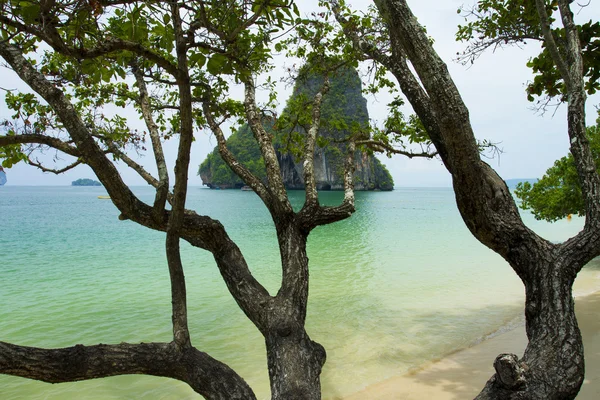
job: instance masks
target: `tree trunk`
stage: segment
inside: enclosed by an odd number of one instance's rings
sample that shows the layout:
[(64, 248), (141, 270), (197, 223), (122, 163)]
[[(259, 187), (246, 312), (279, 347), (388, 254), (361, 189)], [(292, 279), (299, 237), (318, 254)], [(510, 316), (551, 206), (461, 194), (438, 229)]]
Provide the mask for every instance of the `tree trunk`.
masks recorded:
[(277, 228), (283, 272), (281, 289), (273, 300), (269, 314), (268, 328), (264, 333), (267, 352), (268, 366), (273, 400), (321, 400), (320, 374), (326, 359), (326, 351), (321, 345), (311, 340), (304, 328), (305, 324), (308, 296), (308, 258), (306, 252), (306, 243), (308, 234), (301, 230), (293, 220), (277, 222)]
[[(543, 400), (574, 399), (579, 391), (584, 379), (584, 359), (582, 339), (577, 323), (572, 295), (572, 285), (576, 275), (560, 261), (549, 262), (548, 257), (541, 254), (534, 254), (531, 259), (544, 260), (524, 281), (526, 290), (526, 329), (529, 343), (521, 360), (514, 355), (500, 354), (494, 364), (497, 373), (489, 380), (477, 399), (538, 399)], [(559, 257), (564, 260), (568, 257)]]
[(271, 384), (272, 400), (321, 400), (320, 374), (326, 359), (325, 349), (319, 344), (311, 340), (306, 332), (301, 326), (296, 329), (283, 329), (270, 333), (266, 338), (268, 368)]

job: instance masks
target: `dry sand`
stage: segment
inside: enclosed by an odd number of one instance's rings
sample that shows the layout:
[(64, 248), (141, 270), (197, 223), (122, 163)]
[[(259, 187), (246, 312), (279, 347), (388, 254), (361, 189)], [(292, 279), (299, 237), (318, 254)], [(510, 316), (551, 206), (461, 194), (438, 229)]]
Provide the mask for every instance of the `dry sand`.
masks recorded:
[[(343, 399), (346, 400), (461, 400), (474, 398), (494, 372), (492, 362), (499, 353), (514, 353), (521, 356), (527, 344), (524, 325), (516, 329), (492, 338), (470, 348), (459, 351), (412, 374), (391, 378), (368, 387), (361, 391)], [(600, 292), (591, 295), (576, 298), (576, 312), (583, 337), (586, 361), (586, 378), (577, 399), (582, 400), (600, 400), (600, 319), (598, 315), (600, 308)]]

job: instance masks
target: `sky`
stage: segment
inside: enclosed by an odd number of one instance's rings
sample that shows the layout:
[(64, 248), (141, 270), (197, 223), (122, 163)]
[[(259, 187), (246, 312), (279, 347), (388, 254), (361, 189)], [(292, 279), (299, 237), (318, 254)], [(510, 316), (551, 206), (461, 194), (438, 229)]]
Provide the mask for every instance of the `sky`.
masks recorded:
[[(454, 38), (457, 26), (465, 21), (457, 12), (458, 6), (472, 4), (471, 0), (409, 0), (409, 5), (435, 42), (434, 47), (445, 62), (470, 112), (470, 117), (476, 136), (481, 140), (486, 139), (498, 144), (503, 153), (487, 161), (505, 179), (541, 177), (554, 161), (568, 153), (568, 141), (566, 123), (566, 105), (541, 115), (532, 110), (532, 104), (526, 100), (525, 85), (533, 77), (526, 64), (529, 58), (539, 53), (539, 44), (529, 44), (521, 48), (500, 49), (495, 52), (488, 51), (473, 64), (467, 67), (453, 61), (457, 53), (465, 49), (466, 44), (456, 42)], [(396, 187), (451, 187), (451, 177), (439, 160), (411, 159), (396, 155), (391, 159), (379, 156), (392, 174)], [(8, 185), (70, 185), (71, 181), (81, 178), (95, 178), (89, 166), (81, 166), (61, 175), (44, 173), (33, 167), (21, 163), (7, 171)], [(196, 175), (199, 165), (216, 144), (216, 139), (206, 131), (196, 133), (196, 140), (193, 145), (189, 176), (189, 185), (202, 185), (202, 180)], [(385, 118), (386, 104), (392, 99), (384, 94), (366, 97), (371, 120), (381, 123)], [(588, 6), (581, 9), (574, 3), (573, 9), (579, 22), (600, 17), (600, 1), (591, 0)], [(0, 88), (26, 90), (13, 72), (0, 66)], [(587, 109), (587, 125), (594, 124), (597, 117), (595, 106), (600, 104), (600, 94), (588, 98)], [(145, 181), (125, 166), (119, 166), (124, 180), (128, 185), (145, 185)], [(172, 175), (177, 148), (176, 139), (165, 144), (165, 152)], [(290, 95), (292, 88), (281, 82), (278, 86), (280, 110)], [(284, 68), (293, 62), (277, 57), (277, 69), (271, 74), (276, 78), (284, 75)], [(316, 9), (317, 0), (297, 2), (302, 13), (308, 13)], [(137, 159), (143, 165), (156, 176), (152, 154)], [(371, 1), (348, 1), (355, 9), (364, 9)], [(122, 114), (134, 121), (133, 125), (144, 129), (134, 112)], [(9, 114), (5, 104), (0, 100), (0, 118), (6, 118)], [(40, 158), (51, 162), (57, 154), (52, 150)], [(59, 165), (66, 165), (69, 157), (60, 155)], [(241, 97), (241, 90), (235, 90), (233, 95)], [(406, 114), (411, 112), (407, 107)]]

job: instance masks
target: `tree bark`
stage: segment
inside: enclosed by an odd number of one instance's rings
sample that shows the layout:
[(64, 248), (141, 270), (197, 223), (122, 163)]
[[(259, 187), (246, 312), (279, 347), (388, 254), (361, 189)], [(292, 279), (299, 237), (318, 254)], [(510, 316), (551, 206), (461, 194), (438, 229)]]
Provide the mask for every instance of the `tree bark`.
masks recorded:
[(323, 346), (311, 340), (302, 326), (291, 326), (283, 323), (281, 328), (275, 329), (267, 335), (265, 340), (267, 351), (268, 368), (271, 385), (272, 400), (321, 400), (321, 393), (320, 374), (326, 359), (326, 353)]
[(512, 355), (512, 359), (504, 362), (499, 361), (507, 355), (500, 355), (495, 362), (496, 373), (487, 383), (484, 389), (478, 396), (477, 400), (524, 399), (574, 399), (579, 391), (584, 379), (584, 357), (582, 340), (575, 315), (572, 285), (575, 278), (571, 266), (565, 265), (569, 257), (555, 257), (552, 252), (531, 254), (530, 261), (535, 264), (533, 275), (524, 281), (526, 292), (525, 314), (526, 318), (526, 330), (529, 343), (522, 358)]
[(72, 382), (98, 378), (131, 374), (142, 374), (173, 378), (187, 383), (198, 393), (207, 399), (222, 400), (237, 399), (241, 400), (256, 399), (254, 393), (244, 380), (226, 365), (216, 360), (192, 347), (183, 350), (174, 343), (151, 343), (85, 346), (77, 345), (73, 347), (57, 349), (43, 349), (21, 346), (0, 342), (0, 373), (29, 378), (51, 383)]
[(326, 359), (325, 349), (319, 344), (311, 340), (304, 328), (307, 308), (309, 280), (308, 267), (308, 258), (306, 252), (307, 233), (302, 232), (294, 220), (277, 222), (277, 230), (283, 269), (282, 285), (277, 295), (273, 300), (269, 312), (267, 329), (264, 334), (267, 351), (268, 367), (273, 400), (317, 400), (321, 398), (320, 372)]

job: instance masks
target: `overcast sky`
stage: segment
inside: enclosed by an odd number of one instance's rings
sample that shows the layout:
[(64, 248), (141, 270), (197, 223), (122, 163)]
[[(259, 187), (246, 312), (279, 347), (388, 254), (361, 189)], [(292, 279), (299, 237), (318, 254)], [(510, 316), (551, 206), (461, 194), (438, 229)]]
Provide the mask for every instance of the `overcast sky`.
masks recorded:
[[(457, 8), (462, 4), (471, 4), (471, 0), (414, 0), (409, 2), (415, 14), (435, 41), (435, 48), (448, 65), (450, 72), (470, 110), (470, 116), (477, 137), (498, 143), (503, 152), (499, 157), (488, 161), (504, 179), (541, 177), (545, 171), (556, 159), (568, 154), (568, 140), (566, 128), (566, 107), (562, 106), (554, 113), (550, 112), (543, 116), (531, 110), (532, 104), (527, 101), (524, 90), (526, 82), (533, 77), (525, 65), (529, 58), (539, 53), (539, 45), (531, 44), (522, 49), (511, 48), (485, 54), (468, 68), (453, 61), (457, 53), (465, 48), (465, 44), (455, 42), (454, 37), (457, 27), (463, 20), (457, 13)], [(429, 187), (450, 186), (450, 176), (438, 160), (411, 160), (398, 156), (391, 159), (380, 157), (393, 175), (396, 186), (409, 187)], [(94, 178), (93, 172), (85, 165), (59, 176), (45, 173), (26, 165), (17, 165), (7, 171), (9, 185), (69, 185), (71, 181), (80, 178)], [(189, 184), (201, 185), (202, 181), (196, 174), (199, 165), (216, 144), (216, 140), (205, 132), (199, 132), (193, 146)], [(371, 120), (382, 121), (385, 117), (385, 106), (389, 100), (385, 95), (367, 98)], [(590, 5), (580, 11), (578, 6), (573, 6), (579, 22), (600, 17), (600, 4), (598, 0), (591, 0)], [(0, 87), (23, 89), (14, 73), (0, 67)], [(595, 105), (600, 104), (600, 96), (596, 95), (588, 99), (587, 120), (588, 125), (594, 124), (597, 115)], [(123, 166), (122, 171), (126, 183), (133, 185), (145, 185), (144, 181), (133, 172)], [(177, 147), (176, 140), (170, 140), (165, 149), (172, 171)], [(292, 88), (280, 84), (280, 108), (284, 106)], [(298, 2), (301, 11), (308, 12), (315, 8), (316, 0)], [(139, 161), (154, 173), (152, 155), (147, 155)], [(363, 0), (350, 2), (357, 8), (363, 8), (372, 2)], [(0, 118), (8, 115), (5, 104), (0, 101)]]

